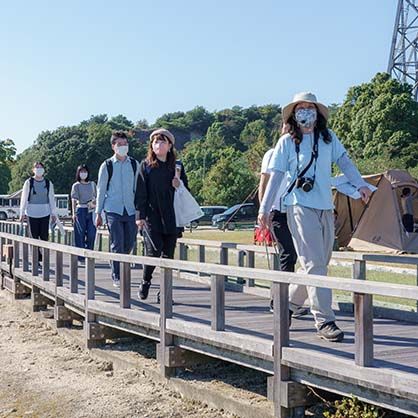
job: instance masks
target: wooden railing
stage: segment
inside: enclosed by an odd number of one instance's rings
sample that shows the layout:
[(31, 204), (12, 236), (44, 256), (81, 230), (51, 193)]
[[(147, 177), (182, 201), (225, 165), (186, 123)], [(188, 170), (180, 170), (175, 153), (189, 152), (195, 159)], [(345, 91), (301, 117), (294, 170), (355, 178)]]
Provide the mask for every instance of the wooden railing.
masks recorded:
[[(281, 272), (245, 267), (233, 267), (225, 265), (147, 257), (86, 250), (60, 244), (36, 240), (21, 236), (13, 225), (11, 233), (0, 232), (0, 251), (3, 270), (7, 270), (6, 260), (3, 256), (3, 247), (8, 243), (13, 245), (13, 280), (18, 283), (25, 277), (31, 282), (34, 289), (48, 287), (56, 296), (56, 307), (63, 304), (64, 293), (60, 290), (63, 286), (64, 254), (70, 257), (69, 273), (70, 287), (69, 293), (79, 297), (85, 307), (84, 319), (87, 333), (92, 338), (97, 307), (93, 313), (90, 308), (96, 296), (95, 275), (95, 265), (97, 261), (120, 261), (121, 267), (120, 306), (123, 316), (131, 309), (131, 264), (146, 264), (161, 267), (161, 304), (159, 329), (161, 370), (165, 376), (171, 376), (172, 370), (168, 363), (169, 348), (173, 346), (176, 333), (176, 326), (181, 320), (173, 318), (173, 271), (181, 269), (210, 276), (211, 300), (211, 330), (216, 333), (217, 337), (227, 343), (231, 333), (225, 334), (225, 284), (224, 277), (237, 276), (247, 281), (265, 280), (271, 283), (274, 306), (280, 307), (274, 311), (274, 325), (272, 331), (274, 342), (272, 356), (274, 376), (274, 399), (276, 416), (285, 416), (281, 404), (280, 386), (290, 379), (289, 367), (282, 363), (282, 349), (289, 346), (289, 323), (288, 286), (292, 284), (329, 288), (353, 293), (355, 309), (355, 350), (354, 363), (359, 366), (366, 367), (373, 365), (373, 321), (372, 298), (376, 295), (418, 300), (418, 288), (414, 286), (371, 282), (360, 280)], [(86, 289), (84, 295), (79, 294), (77, 261), (77, 257), (86, 257), (85, 272)], [(49, 283), (51, 278), (49, 268), (51, 252), (55, 253), (54, 283)], [(38, 249), (42, 249), (43, 261), (42, 276), (39, 278), (38, 261)], [(189, 338), (193, 338), (193, 328), (189, 325), (190, 333)], [(368, 260), (370, 256), (362, 256), (361, 262)], [(364, 264), (359, 264), (360, 271), (364, 271)], [(22, 253), (22, 268), (19, 262)], [(251, 337), (246, 336), (245, 340), (250, 341)], [(19, 276), (20, 271), (27, 275)]]

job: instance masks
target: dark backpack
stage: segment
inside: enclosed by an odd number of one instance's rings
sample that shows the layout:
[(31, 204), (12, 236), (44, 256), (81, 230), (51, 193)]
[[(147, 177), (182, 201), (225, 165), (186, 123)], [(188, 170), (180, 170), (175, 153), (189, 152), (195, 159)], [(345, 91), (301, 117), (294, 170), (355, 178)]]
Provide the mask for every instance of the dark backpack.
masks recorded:
[[(110, 182), (113, 174), (113, 164), (111, 159), (108, 159), (105, 161), (108, 175), (108, 178), (107, 182), (106, 191), (108, 191)], [(134, 179), (135, 179), (137, 170), (137, 161), (133, 158), (129, 156), (128, 157), (129, 161), (130, 160), (132, 167), (134, 175)], [(135, 191), (135, 180), (134, 182), (134, 193)]]
[[(30, 200), (32, 190), (34, 195), (35, 193), (36, 195), (36, 191), (34, 189), (34, 178), (32, 177), (29, 178), (29, 182), (30, 188), (29, 186), (28, 203)], [(47, 195), (49, 196), (50, 185), (50, 181), (47, 179), (45, 179), (45, 186), (47, 190)]]

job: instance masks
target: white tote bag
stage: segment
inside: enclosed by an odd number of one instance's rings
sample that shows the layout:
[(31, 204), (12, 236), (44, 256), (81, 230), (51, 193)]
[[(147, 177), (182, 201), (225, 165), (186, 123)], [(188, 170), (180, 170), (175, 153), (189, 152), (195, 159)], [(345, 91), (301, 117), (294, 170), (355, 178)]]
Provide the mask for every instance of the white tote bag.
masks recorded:
[(180, 181), (180, 186), (176, 190), (174, 196), (174, 207), (177, 227), (183, 227), (187, 225), (192, 221), (197, 219), (203, 216), (204, 214), (196, 200), (194, 198), (184, 185), (182, 181)]

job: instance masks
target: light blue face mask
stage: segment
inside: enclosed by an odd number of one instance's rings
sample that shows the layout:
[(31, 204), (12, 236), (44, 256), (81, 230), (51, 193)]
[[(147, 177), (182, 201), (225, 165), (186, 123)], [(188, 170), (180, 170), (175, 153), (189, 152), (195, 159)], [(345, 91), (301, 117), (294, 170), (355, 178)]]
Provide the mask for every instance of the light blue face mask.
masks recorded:
[(314, 126), (317, 119), (317, 113), (316, 109), (300, 109), (295, 112), (295, 119), (300, 127), (308, 128), (312, 128)]

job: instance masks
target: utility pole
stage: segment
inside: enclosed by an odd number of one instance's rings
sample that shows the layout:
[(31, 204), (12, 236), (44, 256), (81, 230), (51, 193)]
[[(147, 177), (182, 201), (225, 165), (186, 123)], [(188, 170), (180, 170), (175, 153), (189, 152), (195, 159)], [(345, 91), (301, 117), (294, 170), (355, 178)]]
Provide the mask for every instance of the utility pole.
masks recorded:
[(387, 72), (400, 81), (410, 83), (413, 87), (413, 94), (416, 101), (418, 101), (418, 0), (398, 0), (398, 4), (397, 9), (392, 40), (391, 48)]

